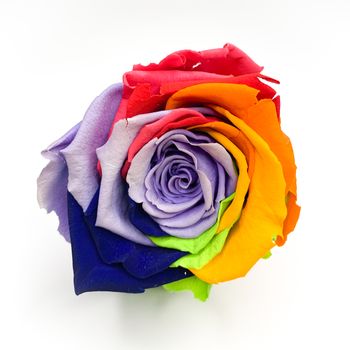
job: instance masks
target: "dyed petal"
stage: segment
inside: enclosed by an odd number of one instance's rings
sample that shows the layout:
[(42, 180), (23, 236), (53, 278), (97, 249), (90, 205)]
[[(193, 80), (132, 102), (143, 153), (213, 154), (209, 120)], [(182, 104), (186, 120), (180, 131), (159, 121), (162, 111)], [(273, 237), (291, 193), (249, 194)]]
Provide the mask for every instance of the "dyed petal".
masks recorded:
[(68, 172), (66, 163), (61, 151), (71, 143), (80, 127), (80, 122), (58, 140), (41, 153), (44, 157), (50, 160), (48, 164), (42, 171), (37, 181), (37, 196), (40, 207), (46, 209), (48, 213), (54, 210), (57, 215), (59, 220), (59, 231), (67, 241), (70, 241), (67, 206), (67, 194)]
[(167, 102), (166, 109), (173, 109), (186, 107), (187, 104), (198, 104), (211, 105), (211, 104), (220, 106), (243, 119), (248, 113), (248, 109), (257, 103), (257, 96), (260, 91), (247, 86), (239, 84), (223, 84), (214, 83), (210, 84), (201, 84), (185, 88), (172, 95)]
[[(202, 72), (180, 71), (156, 71), (144, 72), (134, 71), (125, 74), (123, 82), (125, 87), (121, 104), (116, 115), (114, 123), (125, 118), (130, 118), (139, 114), (147, 113), (164, 109), (166, 103), (170, 95), (181, 89), (199, 84), (210, 83), (225, 83), (244, 84), (259, 90), (257, 98), (271, 98), (275, 96), (275, 90), (261, 80), (266, 80), (270, 81), (271, 79), (258, 73), (236, 76), (228, 76)], [(278, 100), (276, 100), (276, 107), (278, 107)], [(129, 76), (133, 76), (132, 80)], [(278, 83), (276, 80), (272, 82)]]
[(122, 84), (116, 84), (109, 87), (93, 101), (86, 113), (79, 129), (74, 139), (62, 152), (66, 160), (68, 168), (68, 189), (77, 200), (84, 210), (86, 210), (94, 195), (99, 185), (99, 176), (97, 170), (97, 162), (96, 149), (105, 143), (115, 115), (120, 103), (122, 92)]
[(182, 70), (199, 71), (227, 75), (240, 75), (262, 71), (262, 67), (257, 65), (248, 55), (238, 48), (231, 44), (226, 44), (223, 48), (200, 51), (183, 50), (172, 53), (165, 58), (158, 64), (153, 63), (147, 66), (137, 65), (134, 66), (134, 70), (150, 71), (163, 70)]
[(172, 112), (170, 111), (164, 111), (142, 115), (129, 120), (122, 120), (115, 124), (112, 134), (106, 143), (97, 150), (97, 155), (101, 165), (102, 171), (102, 175), (96, 225), (102, 227), (134, 242), (149, 245), (154, 245), (143, 233), (133, 226), (129, 219), (128, 210), (128, 199), (127, 186), (120, 174), (123, 163), (126, 157), (129, 146), (139, 131), (145, 124), (150, 123)]
[[(87, 222), (82, 209), (72, 195), (68, 192), (68, 202), (69, 224), (71, 235), (74, 275), (75, 290), (77, 294), (90, 291), (112, 291), (134, 293), (141, 293), (147, 288), (151, 288), (192, 276), (189, 271), (181, 268), (169, 268), (163, 269), (164, 265), (160, 267), (161, 272), (150, 274), (157, 271), (158, 265), (151, 264), (149, 257), (145, 251), (140, 251), (136, 252), (136, 263), (132, 255), (134, 251), (130, 253), (128, 267), (134, 275), (130, 274), (122, 264), (116, 264), (110, 265), (105, 263), (99, 255), (90, 232), (91, 228)], [(156, 270), (145, 274), (139, 268), (137, 261), (142, 262), (148, 261), (148, 265)], [(151, 274), (149, 277), (141, 278), (134, 277), (136, 273), (143, 276)]]
[(230, 228), (226, 228), (218, 234), (214, 235), (211, 241), (205, 246), (203, 250), (202, 250), (196, 254), (191, 254), (187, 255), (173, 263), (170, 267), (185, 267), (191, 270), (196, 269), (200, 269), (206, 265), (216, 256), (222, 251), (228, 235), (230, 232)]
[(286, 187), (286, 193), (291, 192), (296, 195), (296, 168), (292, 146), (290, 140), (282, 131), (278, 120), (276, 108), (274, 102), (271, 100), (264, 99), (259, 101), (248, 110), (248, 114), (242, 118), (245, 122), (248, 125), (260, 135), (268, 144), (273, 152), (278, 158), (282, 165), (287, 186)]
[(297, 197), (293, 193), (289, 193), (286, 200), (288, 213), (284, 223), (283, 232), (283, 238), (282, 236), (278, 236), (276, 240), (276, 245), (281, 246), (286, 242), (287, 236), (289, 233), (293, 231), (299, 218), (300, 212), (300, 206), (296, 204)]
[(94, 241), (100, 257), (105, 263), (110, 264), (122, 263), (123, 267), (133, 276), (139, 278), (147, 278), (166, 269), (175, 261), (186, 254), (186, 253), (171, 249), (144, 246), (130, 241), (95, 225), (97, 211), (98, 197), (98, 191), (92, 201), (85, 215), (85, 220), (89, 227), (91, 235)]
[(221, 252), (205, 266), (200, 269), (193, 269), (191, 270), (195, 275), (209, 283), (214, 283), (225, 281), (244, 276), (255, 263), (261, 258), (275, 245), (273, 238), (275, 235), (282, 236), (284, 222), (287, 214), (287, 210), (285, 202), (285, 189), (286, 185), (281, 164), (272, 152), (265, 141), (242, 121), (221, 108), (216, 109), (228, 117), (233, 121), (237, 128), (244, 132), (256, 149), (255, 169), (251, 182), (250, 189), (246, 204), (239, 221), (233, 227)]
[(260, 74), (262, 68), (249, 58), (246, 54), (236, 47), (231, 44), (226, 44), (224, 48), (202, 51), (198, 52), (189, 50), (184, 50), (175, 52), (169, 55), (158, 64), (153, 63), (147, 66), (139, 65), (135, 65), (133, 71), (124, 74), (123, 82), (125, 86), (121, 107), (118, 111), (114, 122), (140, 114), (163, 109), (167, 99), (171, 94), (186, 87), (204, 83), (235, 83), (244, 84), (258, 88), (261, 92), (261, 98), (272, 98), (275, 94), (274, 90), (267, 85), (262, 83), (259, 79), (265, 79), (271, 82), (278, 83), (278, 82)]
[(243, 120), (259, 134), (268, 144), (281, 163), (286, 181), (286, 194), (288, 202), (287, 206), (288, 212), (284, 226), (283, 237), (277, 237), (277, 244), (282, 245), (286, 240), (289, 233), (293, 231), (300, 214), (300, 208), (296, 203), (296, 196), (297, 192), (296, 185), (296, 168), (292, 146), (290, 140), (281, 130), (277, 114), (278, 112), (273, 101), (264, 99), (260, 101), (249, 109), (248, 114)]
[(135, 202), (129, 197), (129, 218), (132, 224), (142, 232), (147, 235), (158, 237), (169, 236), (167, 233), (162, 230), (159, 226), (143, 209), (141, 204)]
[(201, 280), (195, 276), (193, 276), (188, 278), (177, 281), (167, 284), (163, 285), (164, 289), (168, 291), (169, 292), (175, 292), (188, 290), (192, 292), (195, 298), (196, 298), (202, 301), (206, 301), (209, 296), (211, 285)]
[[(239, 140), (239, 132), (235, 127), (221, 122), (212, 122), (204, 125), (195, 127), (195, 130), (206, 132), (214, 138), (218, 142), (224, 146), (227, 151), (231, 153), (232, 156), (235, 160), (239, 170), (239, 175), (236, 188), (235, 199), (228, 207), (224, 213), (219, 226), (216, 232), (221, 232), (226, 228), (231, 227), (233, 223), (237, 221), (241, 213), (250, 183), (250, 178), (247, 172), (247, 162), (244, 153), (230, 140)], [(253, 156), (255, 158), (255, 152)]]

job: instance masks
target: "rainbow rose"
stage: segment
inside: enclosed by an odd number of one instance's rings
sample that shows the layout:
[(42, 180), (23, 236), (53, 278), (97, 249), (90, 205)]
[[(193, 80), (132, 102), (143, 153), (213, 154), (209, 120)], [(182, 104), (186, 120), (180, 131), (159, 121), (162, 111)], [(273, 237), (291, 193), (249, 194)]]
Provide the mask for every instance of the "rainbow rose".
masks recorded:
[(38, 199), (41, 207), (55, 211), (59, 218), (59, 232), (71, 243), (73, 260), (75, 290), (77, 294), (89, 291), (112, 291), (137, 293), (162, 285), (169, 291), (192, 290), (197, 299), (206, 300), (211, 284), (230, 280), (244, 276), (259, 259), (266, 256), (275, 245), (282, 245), (297, 222), (300, 209), (296, 203), (296, 169), (291, 142), (280, 129), (279, 108), (279, 97), (269, 84), (277, 82), (261, 74), (262, 68), (235, 46), (228, 44), (224, 48), (198, 52), (187, 50), (172, 53), (157, 64), (137, 65), (123, 76), (123, 83), (112, 85), (93, 101), (82, 121), (46, 149), (42, 154), (50, 160), (38, 179)]

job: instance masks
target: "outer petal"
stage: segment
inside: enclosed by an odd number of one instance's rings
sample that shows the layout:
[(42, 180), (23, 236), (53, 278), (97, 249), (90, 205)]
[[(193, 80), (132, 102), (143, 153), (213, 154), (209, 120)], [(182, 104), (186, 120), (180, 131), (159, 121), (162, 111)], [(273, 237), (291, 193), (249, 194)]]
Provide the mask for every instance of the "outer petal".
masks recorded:
[(194, 276), (192, 276), (192, 277), (166, 284), (162, 286), (168, 291), (171, 292), (176, 292), (181, 291), (188, 290), (192, 291), (193, 295), (198, 299), (202, 301), (206, 301), (209, 296), (211, 285), (210, 285)]
[(201, 84), (185, 88), (172, 95), (167, 102), (166, 109), (174, 109), (184, 107), (198, 103), (209, 105), (211, 104), (220, 106), (228, 110), (232, 113), (243, 119), (247, 114), (247, 110), (258, 102), (257, 97), (259, 91), (248, 86), (240, 84), (209, 83), (211, 84)]
[(115, 114), (118, 108), (121, 99), (122, 89), (122, 84), (115, 84), (108, 88), (92, 102), (84, 117), (80, 128), (76, 136), (69, 146), (62, 151), (67, 162), (69, 176), (68, 179), (68, 189), (73, 195), (85, 211), (94, 196), (99, 184), (99, 176), (97, 170), (97, 162), (96, 149), (105, 143)]
[(189, 70), (207, 72), (228, 75), (241, 75), (261, 71), (262, 67), (257, 65), (248, 55), (238, 48), (231, 44), (226, 44), (223, 48), (207, 50), (198, 52), (189, 50), (184, 50), (175, 52), (169, 55), (158, 64), (151, 64), (147, 66), (137, 65), (134, 66), (134, 70), (148, 70), (152, 71), (157, 70), (169, 70), (173, 69), (180, 70)]
[[(168, 268), (144, 278), (138, 278), (129, 273), (122, 264), (116, 264), (110, 265), (105, 263), (99, 255), (91, 235), (89, 226), (87, 223), (82, 209), (72, 195), (68, 192), (69, 223), (71, 235), (74, 275), (75, 290), (77, 294), (90, 291), (113, 291), (133, 293), (141, 293), (147, 288), (152, 288), (181, 279), (192, 276), (189, 271), (181, 268)], [(130, 261), (129, 267), (132, 271), (134, 267), (134, 262)]]
[(121, 105), (115, 118), (115, 122), (125, 118), (129, 118), (139, 114), (162, 110), (169, 96), (180, 89), (197, 84), (205, 83), (220, 82), (247, 84), (260, 90), (259, 98), (271, 98), (275, 96), (275, 91), (267, 85), (261, 82), (258, 78), (262, 78), (271, 82), (278, 83), (277, 81), (260, 74), (262, 68), (254, 62), (243, 52), (232, 44), (226, 44), (224, 48), (202, 51), (198, 52), (189, 50), (178, 51), (171, 54), (164, 59), (158, 64), (153, 63), (147, 66), (135, 65), (134, 70), (125, 74), (123, 80), (125, 88)]
[(289, 139), (281, 130), (279, 123), (276, 122), (277, 113), (274, 102), (270, 100), (263, 99), (249, 109), (248, 114), (244, 121), (256, 131), (266, 141), (281, 163), (286, 181), (286, 189), (288, 214), (284, 224), (283, 237), (279, 237), (277, 240), (277, 245), (283, 245), (287, 238), (287, 236), (294, 228), (299, 217), (300, 212), (300, 208), (296, 203), (297, 196), (296, 179), (296, 168), (292, 146)]
[(283, 231), (283, 237), (277, 237), (276, 241), (277, 245), (282, 246), (285, 242), (289, 233), (293, 231), (299, 218), (300, 212), (300, 208), (296, 203), (297, 196), (290, 192), (288, 196), (287, 197), (287, 205), (288, 213), (284, 224)]
[(107, 230), (95, 226), (98, 200), (98, 192), (91, 203), (85, 215), (84, 219), (88, 226), (92, 237), (96, 246), (99, 255), (105, 264), (121, 264), (128, 273), (134, 277), (143, 279), (159, 273), (165, 270), (175, 261), (187, 254), (173, 249), (167, 249), (142, 245), (133, 242), (126, 239)]
[(278, 122), (277, 111), (274, 102), (268, 99), (263, 99), (258, 102), (248, 110), (248, 115), (242, 119), (265, 140), (280, 161), (282, 165), (287, 186), (286, 189), (286, 193), (291, 192), (296, 195), (296, 167), (291, 143), (289, 139), (282, 131)]
[(42, 154), (46, 158), (50, 160), (49, 164), (43, 169), (37, 181), (37, 195), (39, 204), (41, 208), (45, 208), (48, 212), (55, 211), (59, 219), (59, 225), (58, 230), (68, 242), (70, 240), (68, 223), (67, 200), (67, 194), (68, 172), (66, 163), (61, 151), (71, 143), (79, 129), (81, 123), (79, 123), (58, 140), (48, 147)]
[(244, 132), (256, 149), (255, 170), (251, 182), (248, 198), (245, 207), (239, 220), (236, 225), (232, 228), (223, 250), (217, 256), (201, 269), (191, 271), (198, 277), (209, 283), (214, 283), (233, 279), (244, 276), (254, 264), (270, 250), (274, 245), (273, 236), (282, 236), (284, 220), (287, 214), (287, 210), (285, 202), (285, 182), (281, 165), (277, 158), (271, 151), (266, 142), (240, 119), (232, 115), (228, 112), (218, 107), (218, 111), (230, 118), (238, 128)]
[[(277, 92), (268, 85), (261, 81), (266, 80), (275, 83), (279, 82), (258, 73), (254, 73), (236, 76), (230, 75), (221, 75), (212, 73), (176, 70), (168, 71), (134, 71), (126, 73), (123, 80), (124, 88), (122, 101), (115, 118), (114, 122), (140, 114), (152, 112), (164, 109), (166, 102), (170, 95), (181, 89), (195, 85), (209, 83), (224, 83), (245, 84), (259, 90), (258, 98), (273, 98)], [(276, 100), (276, 107), (278, 107), (278, 100)]]

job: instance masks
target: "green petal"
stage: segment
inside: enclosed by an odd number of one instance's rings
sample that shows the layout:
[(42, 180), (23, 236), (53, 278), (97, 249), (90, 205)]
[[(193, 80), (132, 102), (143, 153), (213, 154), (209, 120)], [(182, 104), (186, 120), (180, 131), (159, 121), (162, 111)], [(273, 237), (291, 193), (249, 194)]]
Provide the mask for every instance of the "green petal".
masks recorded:
[(231, 228), (229, 227), (218, 234), (199, 252), (196, 254), (190, 254), (183, 257), (174, 262), (170, 267), (177, 267), (181, 266), (188, 269), (192, 268), (199, 269), (204, 266), (218, 254), (220, 253), (223, 247), (229, 232)]
[(263, 259), (267, 259), (271, 257), (272, 254), (271, 251), (268, 251), (263, 257)]
[[(218, 214), (218, 218), (215, 224), (201, 234), (197, 237), (193, 238), (181, 238), (170, 236), (162, 237), (158, 237), (148, 236), (152, 242), (161, 247), (176, 249), (182, 251), (189, 252), (193, 254), (197, 254), (198, 253), (211, 242), (212, 239), (216, 232), (220, 222), (221, 217), (229, 205), (232, 201), (235, 195), (235, 192), (228, 197), (221, 201)], [(221, 236), (220, 232), (217, 236)]]
[(202, 301), (205, 301), (208, 297), (210, 292), (211, 286), (211, 285), (194, 276), (187, 278), (173, 282), (163, 285), (164, 289), (170, 292), (175, 292), (187, 290), (192, 291), (194, 297)]

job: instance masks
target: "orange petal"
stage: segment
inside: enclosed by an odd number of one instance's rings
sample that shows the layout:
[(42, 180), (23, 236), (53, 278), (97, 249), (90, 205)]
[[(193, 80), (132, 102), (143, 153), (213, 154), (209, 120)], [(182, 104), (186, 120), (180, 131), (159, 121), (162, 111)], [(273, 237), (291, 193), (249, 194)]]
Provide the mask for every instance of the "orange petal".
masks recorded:
[(296, 203), (296, 197), (294, 194), (290, 193), (289, 192), (289, 196), (287, 198), (287, 207), (288, 213), (284, 223), (283, 232), (283, 237), (277, 237), (277, 238), (276, 242), (278, 246), (282, 246), (286, 241), (287, 239), (287, 235), (294, 230), (300, 214), (300, 208)]
[(249, 108), (247, 117), (242, 118), (246, 123), (248, 125), (258, 133), (267, 143), (280, 161), (282, 165), (287, 186), (286, 187), (286, 193), (291, 192), (296, 195), (296, 168), (292, 146), (290, 140), (282, 131), (280, 127), (274, 102), (272, 100), (264, 99), (266, 100), (261, 100), (256, 104)]
[(248, 272), (250, 268), (274, 246), (273, 236), (283, 236), (283, 224), (287, 214), (287, 209), (285, 201), (285, 181), (281, 164), (268, 145), (259, 135), (244, 122), (240, 119), (232, 115), (220, 107), (216, 107), (215, 110), (232, 120), (237, 128), (241, 130), (247, 137), (255, 148), (256, 152), (254, 174), (251, 180), (247, 201), (239, 220), (232, 228), (222, 251), (217, 256), (201, 269), (197, 270), (196, 269), (190, 270), (199, 278), (209, 283), (215, 283), (232, 279), (243, 276)]
[(253, 88), (240, 84), (210, 83), (205, 84), (200, 84), (191, 86), (178, 91), (170, 97), (166, 105), (166, 109), (174, 109), (188, 105), (192, 105), (198, 102), (205, 104), (214, 104), (222, 107), (241, 118), (247, 115), (248, 108), (256, 104), (258, 101), (256, 97), (259, 91)]
[(235, 198), (225, 211), (220, 221), (217, 233), (222, 232), (226, 228), (230, 227), (233, 223), (237, 221), (241, 213), (243, 205), (248, 189), (250, 181), (247, 171), (247, 164), (245, 156), (236, 145), (231, 142), (226, 136), (216, 131), (216, 125), (226, 127), (225, 133), (229, 133), (230, 129), (234, 134), (238, 130), (232, 126), (223, 123), (215, 122), (192, 128), (207, 133), (217, 141), (223, 145), (227, 151), (231, 153), (237, 164), (239, 171), (239, 175), (236, 188)]
[(198, 126), (190, 127), (189, 130), (197, 129), (203, 127), (207, 128), (211, 128), (216, 131), (224, 135), (238, 147), (242, 152), (247, 159), (248, 167), (248, 174), (250, 179), (254, 171), (254, 155), (255, 151), (249, 140), (247, 138), (240, 130), (236, 128), (232, 125), (222, 122), (210, 122)]

